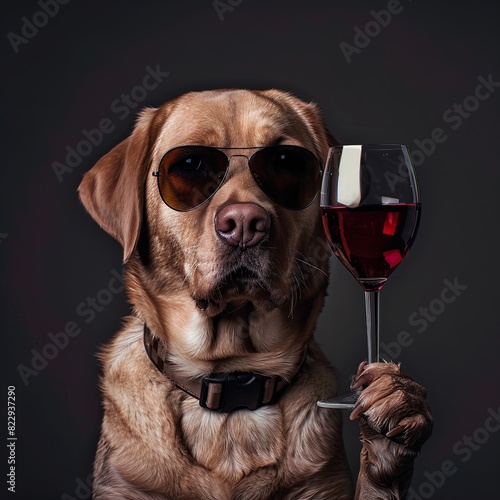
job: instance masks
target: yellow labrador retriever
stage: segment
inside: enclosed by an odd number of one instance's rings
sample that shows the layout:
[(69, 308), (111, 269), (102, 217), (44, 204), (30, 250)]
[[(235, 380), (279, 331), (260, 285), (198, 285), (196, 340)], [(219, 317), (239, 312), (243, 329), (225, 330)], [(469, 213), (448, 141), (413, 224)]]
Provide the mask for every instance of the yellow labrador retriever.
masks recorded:
[(423, 388), (400, 373), (397, 364), (361, 364), (353, 385), (365, 388), (352, 417), (359, 417), (362, 443), (361, 472), (354, 488), (343, 449), (340, 412), (317, 407), (316, 401), (336, 394), (335, 373), (312, 338), (317, 318), (323, 306), (328, 279), (328, 265), (317, 194), (321, 165), (334, 138), (326, 132), (316, 107), (281, 91), (219, 90), (187, 94), (156, 109), (144, 109), (131, 136), (102, 158), (84, 177), (79, 189), (81, 200), (92, 217), (123, 246), (127, 297), (133, 308), (133, 316), (126, 319), (124, 327), (102, 353), (104, 416), (94, 469), (94, 499), (292, 499), (403, 498), (409, 486), (414, 458), (431, 431), (432, 423)]

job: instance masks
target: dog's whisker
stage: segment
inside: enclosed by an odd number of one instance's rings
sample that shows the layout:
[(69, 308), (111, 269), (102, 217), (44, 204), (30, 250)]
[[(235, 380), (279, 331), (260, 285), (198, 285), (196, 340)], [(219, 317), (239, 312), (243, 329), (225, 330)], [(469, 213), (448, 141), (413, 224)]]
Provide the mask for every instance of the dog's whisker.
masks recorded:
[(301, 297), (302, 287), (299, 285), (301, 284), (307, 289), (305, 290), (309, 290), (309, 289), (306, 283), (304, 276), (300, 276), (296, 274), (295, 275), (296, 282), (298, 285), (298, 290), (297, 290), (299, 298)]
[(188, 279), (188, 275), (186, 274), (181, 284), (181, 286), (184, 286), (186, 283)]
[(299, 276), (297, 273), (297, 277), (307, 289), (306, 283), (306, 279), (302, 270), (299, 265), (298, 267), (297, 265), (298, 270), (300, 274)]
[(310, 263), (306, 260), (298, 259), (300, 258), (295, 257), (295, 260), (304, 264), (320, 272), (326, 276), (328, 276), (327, 272), (326, 272), (318, 267)]
[(292, 273), (292, 275), (293, 283), (291, 287), (290, 308), (288, 316), (289, 318), (293, 318), (293, 312), (296, 305), (299, 297), (299, 293), (301, 293), (301, 288), (300, 281), (298, 275), (295, 274), (297, 273)]
[(186, 273), (182, 282), (182, 285), (186, 285), (185, 284), (188, 280), (189, 279), (189, 275), (195, 274), (198, 269), (200, 265), (200, 263), (196, 263), (196, 264), (192, 270), (190, 274)]
[[(305, 279), (303, 275), (304, 274), (300, 275), (298, 273), (294, 272), (292, 272), (292, 276), (294, 283), (296, 286), (296, 288), (300, 288), (300, 286), (301, 284), (305, 286)], [(292, 285), (293, 287), (293, 282)]]

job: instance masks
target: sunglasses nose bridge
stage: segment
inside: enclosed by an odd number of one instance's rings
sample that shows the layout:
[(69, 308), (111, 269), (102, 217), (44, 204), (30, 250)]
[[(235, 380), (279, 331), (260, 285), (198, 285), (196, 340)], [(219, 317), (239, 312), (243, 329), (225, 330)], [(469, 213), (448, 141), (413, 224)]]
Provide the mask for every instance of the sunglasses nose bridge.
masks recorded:
[(230, 164), (232, 159), (235, 158), (245, 158), (249, 163), (250, 158), (248, 155), (240, 154), (233, 154), (227, 156), (228, 160), (228, 164)]
[(237, 154), (227, 155), (228, 161), (227, 165), (228, 173), (230, 176), (238, 172), (242, 172), (246, 171), (249, 167), (250, 163), (250, 156), (239, 153), (235, 153)]
[(226, 172), (223, 183), (221, 185), (221, 196), (224, 197), (239, 199), (247, 193), (253, 192), (256, 197), (258, 193), (252, 189), (255, 187), (255, 179), (250, 167), (251, 155), (238, 152), (234, 154), (225, 153), (228, 159)]

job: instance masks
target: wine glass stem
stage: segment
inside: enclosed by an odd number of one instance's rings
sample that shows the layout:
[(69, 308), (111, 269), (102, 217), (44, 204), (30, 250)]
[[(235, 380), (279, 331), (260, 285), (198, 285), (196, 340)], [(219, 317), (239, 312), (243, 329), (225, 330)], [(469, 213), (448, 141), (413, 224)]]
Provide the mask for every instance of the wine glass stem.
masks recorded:
[(368, 363), (379, 362), (379, 291), (365, 291), (365, 303), (366, 317), (367, 333), (368, 355)]

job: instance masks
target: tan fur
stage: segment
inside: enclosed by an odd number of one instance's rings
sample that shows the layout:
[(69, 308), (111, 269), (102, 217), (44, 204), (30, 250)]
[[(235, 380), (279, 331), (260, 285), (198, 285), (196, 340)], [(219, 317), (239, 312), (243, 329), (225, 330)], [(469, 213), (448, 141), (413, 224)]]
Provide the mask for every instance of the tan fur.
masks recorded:
[[(162, 155), (172, 147), (189, 144), (247, 148), (277, 144), (291, 144), (306, 147), (323, 162), (330, 143), (316, 108), (280, 91), (223, 90), (187, 94), (157, 109), (142, 111), (133, 134), (100, 160), (84, 178), (79, 190), (82, 201), (93, 218), (123, 246), (127, 295), (135, 314), (102, 353), (104, 416), (94, 472), (94, 499), (294, 499), (353, 498), (353, 489), (343, 450), (339, 412), (317, 408), (316, 401), (336, 393), (335, 374), (311, 337), (323, 303), (327, 284), (328, 258), (316, 259), (318, 247), (325, 249), (318, 200), (303, 211), (289, 211), (274, 204), (253, 181), (244, 158), (232, 158), (226, 182), (208, 202), (192, 212), (176, 212), (163, 203), (152, 175)], [(168, 346), (170, 359), (180, 375), (196, 378), (212, 372), (250, 371), (292, 379), (306, 349), (307, 355), (303, 369), (276, 404), (251, 412), (243, 410), (221, 415), (199, 407), (198, 401), (176, 388), (148, 359), (142, 341), (144, 321)], [(220, 207), (237, 202), (256, 202), (270, 214), (272, 223), (267, 244), (252, 250), (262, 277), (257, 285), (221, 293), (217, 285), (239, 260), (214, 232), (214, 218)], [(210, 297), (209, 307), (203, 311), (196, 307), (195, 300)]]

